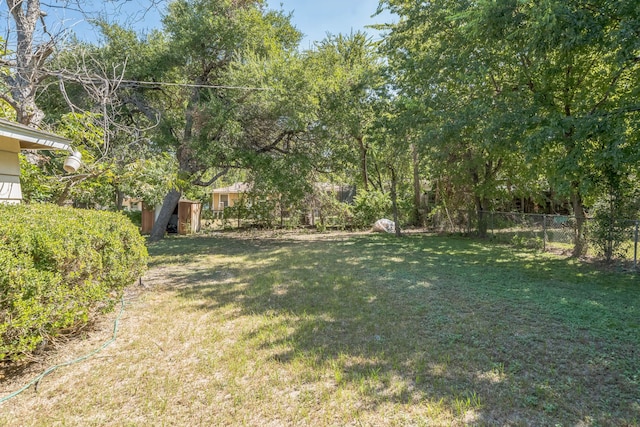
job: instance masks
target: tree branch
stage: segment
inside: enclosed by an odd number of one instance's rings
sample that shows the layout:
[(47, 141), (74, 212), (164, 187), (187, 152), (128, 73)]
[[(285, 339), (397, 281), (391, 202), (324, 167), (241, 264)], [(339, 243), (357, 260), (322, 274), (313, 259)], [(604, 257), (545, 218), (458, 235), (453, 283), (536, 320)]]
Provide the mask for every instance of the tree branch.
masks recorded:
[(589, 114), (594, 114), (597, 109), (608, 100), (614, 88), (618, 81), (621, 77), (624, 71), (640, 61), (640, 57), (633, 57), (627, 65), (623, 66), (614, 76), (605, 93), (602, 99), (594, 105)]
[(282, 131), (276, 138), (273, 142), (267, 145), (258, 148), (257, 153), (264, 153), (270, 151), (277, 151), (283, 154), (286, 154), (286, 151), (277, 148), (277, 145), (283, 141), (287, 136), (291, 136), (295, 133), (292, 131)]
[(195, 180), (194, 179), (191, 183), (198, 186), (207, 187), (211, 185), (220, 178), (228, 173), (230, 169), (230, 167), (225, 167), (221, 172), (217, 173), (214, 177), (207, 181), (203, 181), (199, 178)]

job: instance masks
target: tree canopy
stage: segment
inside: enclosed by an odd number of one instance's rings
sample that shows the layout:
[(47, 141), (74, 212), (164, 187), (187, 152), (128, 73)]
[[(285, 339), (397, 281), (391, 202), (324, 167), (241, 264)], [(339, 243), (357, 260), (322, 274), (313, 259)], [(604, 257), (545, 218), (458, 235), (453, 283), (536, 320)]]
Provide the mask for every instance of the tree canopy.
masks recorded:
[[(446, 157), (439, 167), (456, 167), (444, 175), (456, 179), (475, 198), (478, 213), (491, 208), (487, 203), (496, 199), (496, 191), (517, 183), (519, 188), (529, 190), (543, 176), (547, 190), (570, 198), (577, 219), (576, 254), (583, 252), (583, 222), (586, 206), (598, 198), (613, 194), (602, 194), (606, 186), (613, 192), (616, 185), (629, 185), (638, 163), (637, 124), (638, 74), (640, 70), (638, 8), (618, 1), (501, 1), (416, 3), (390, 0), (382, 2), (401, 18), (391, 27), (385, 46), (401, 91), (411, 98), (423, 122), (417, 125), (426, 137), (425, 145), (435, 151), (435, 158)], [(530, 170), (517, 167), (524, 163), (532, 166)]]
[[(74, 198), (118, 206), (125, 194), (156, 202), (164, 191), (164, 205), (151, 238), (160, 238), (180, 196), (194, 186), (209, 187), (232, 171), (242, 171), (243, 177), (292, 206), (302, 203), (316, 181), (334, 181), (356, 186), (360, 192), (375, 191), (391, 197), (396, 221), (407, 223), (435, 218), (441, 209), (473, 210), (481, 236), (487, 232), (486, 211), (514, 209), (514, 200), (526, 198), (541, 209), (563, 200), (577, 219), (574, 254), (585, 253), (585, 217), (604, 212), (609, 216), (637, 216), (640, 92), (640, 8), (633, 2), (610, 0), (504, 0), (416, 2), (405, 0), (381, 0), (380, 8), (392, 12), (396, 22), (383, 26), (384, 40), (374, 43), (365, 32), (330, 35), (305, 51), (300, 48), (301, 32), (291, 24), (291, 15), (257, 0), (174, 0), (168, 3), (161, 27), (143, 34), (105, 20), (95, 22), (103, 37), (95, 43), (73, 41), (61, 44), (40, 25), (40, 1), (6, 1), (17, 37), (2, 57), (3, 111), (13, 107), (18, 121), (32, 124), (49, 123), (75, 140), (89, 160), (82, 180), (57, 177), (46, 184), (26, 163), (35, 200)], [(436, 193), (436, 206), (425, 207), (424, 193)]]

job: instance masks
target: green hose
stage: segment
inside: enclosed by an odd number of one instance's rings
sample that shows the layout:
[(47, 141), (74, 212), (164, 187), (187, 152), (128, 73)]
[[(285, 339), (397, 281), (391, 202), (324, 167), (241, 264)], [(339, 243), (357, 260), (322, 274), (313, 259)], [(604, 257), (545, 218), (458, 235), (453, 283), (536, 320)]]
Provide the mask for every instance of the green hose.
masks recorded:
[(112, 337), (101, 346), (90, 353), (79, 358), (56, 365), (53, 366), (47, 369), (20, 389), (4, 397), (0, 398), (0, 404), (1, 404), (17, 396), (35, 384), (36, 388), (39, 383), (43, 378), (59, 368), (72, 365), (81, 362), (90, 358), (104, 349), (116, 340), (119, 322), (125, 308), (124, 297), (121, 298), (121, 308), (119, 313), (114, 322), (113, 333)]

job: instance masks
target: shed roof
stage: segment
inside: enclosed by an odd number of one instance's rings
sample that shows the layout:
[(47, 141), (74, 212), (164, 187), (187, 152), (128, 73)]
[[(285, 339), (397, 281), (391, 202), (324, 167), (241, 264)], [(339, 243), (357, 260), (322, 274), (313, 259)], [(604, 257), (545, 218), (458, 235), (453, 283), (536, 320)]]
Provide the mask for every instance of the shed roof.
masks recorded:
[(0, 139), (6, 138), (19, 141), (21, 149), (42, 150), (59, 150), (72, 151), (70, 140), (52, 133), (42, 131), (17, 123), (8, 121), (4, 119), (0, 119)]
[(243, 183), (239, 182), (227, 187), (219, 188), (213, 190), (212, 193), (217, 194), (240, 193), (246, 193), (250, 191), (251, 187), (249, 183)]

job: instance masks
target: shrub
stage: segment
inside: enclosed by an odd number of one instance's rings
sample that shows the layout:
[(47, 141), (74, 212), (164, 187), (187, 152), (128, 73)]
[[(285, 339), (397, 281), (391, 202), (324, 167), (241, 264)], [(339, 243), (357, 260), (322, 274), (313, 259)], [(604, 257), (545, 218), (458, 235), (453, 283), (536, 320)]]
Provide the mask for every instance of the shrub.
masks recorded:
[(346, 203), (339, 201), (334, 193), (320, 192), (317, 196), (315, 205), (317, 208), (316, 228), (320, 231), (325, 231), (328, 227), (332, 227), (344, 230), (353, 223), (353, 207)]
[(372, 190), (367, 192), (363, 191), (358, 192), (354, 200), (353, 214), (354, 216), (354, 226), (360, 228), (372, 227), (375, 222), (391, 213), (391, 201), (388, 195), (378, 190)]
[(594, 216), (589, 228), (590, 239), (594, 244), (597, 254), (604, 257), (607, 262), (611, 262), (615, 258), (624, 258), (632, 245), (633, 230), (635, 223), (625, 218), (633, 218), (637, 215), (638, 209), (632, 201), (636, 198), (630, 198), (616, 197), (609, 195), (609, 196), (597, 201), (593, 208)]
[(95, 313), (112, 309), (125, 287), (135, 281), (145, 270), (148, 255), (144, 242), (137, 229), (123, 214), (110, 212), (80, 210), (49, 205), (0, 205), (0, 296), (0, 360), (19, 360), (49, 338), (87, 323)]
[(142, 211), (128, 210), (122, 210), (121, 212), (136, 226), (141, 229), (142, 223)]
[(234, 214), (251, 221), (258, 226), (268, 228), (272, 228), (277, 219), (278, 207), (278, 201), (276, 196), (271, 197), (267, 194), (261, 193), (251, 193), (247, 204), (245, 205), (237, 204), (234, 206), (235, 210)]

